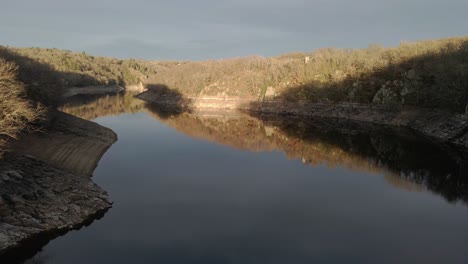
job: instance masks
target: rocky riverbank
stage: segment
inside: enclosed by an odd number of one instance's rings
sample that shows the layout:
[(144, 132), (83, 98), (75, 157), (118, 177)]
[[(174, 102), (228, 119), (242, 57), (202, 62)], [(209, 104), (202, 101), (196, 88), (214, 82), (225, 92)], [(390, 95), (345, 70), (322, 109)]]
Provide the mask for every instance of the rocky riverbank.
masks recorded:
[(59, 112), (53, 114), (43, 132), (27, 136), (22, 140), (11, 144), (9, 150), (0, 161), (0, 260), (9, 256), (14, 249), (30, 241), (78, 227), (110, 208), (112, 204), (106, 192), (92, 182), (90, 176), (103, 154), (117, 139), (116, 134), (110, 130), (92, 122), (88, 121)]
[(93, 122), (82, 119), (62, 112), (57, 111), (49, 114), (49, 120), (42, 133), (37, 133), (24, 136), (19, 141), (11, 142), (10, 147), (16, 152), (25, 155), (31, 155), (52, 165), (64, 169), (69, 170), (79, 175), (86, 175), (90, 177), (102, 156), (107, 150), (117, 139), (117, 135), (111, 130), (103, 127)]
[(407, 127), (437, 140), (466, 148), (468, 147), (468, 118), (464, 116), (436, 110), (426, 109), (407, 108), (403, 109), (393, 109), (369, 105), (365, 105), (345, 103), (335, 104), (315, 103), (307, 101), (297, 101), (291, 102), (275, 100), (264, 100), (217, 97), (206, 97), (202, 98), (192, 97), (187, 97), (182, 99), (179, 97), (174, 98), (149, 91), (138, 94), (137, 98), (156, 105), (163, 110), (178, 112), (190, 111), (198, 109), (236, 109), (245, 111), (254, 116), (271, 115), (288, 115), (303, 116), (304, 118), (323, 117), (344, 119), (386, 125)]

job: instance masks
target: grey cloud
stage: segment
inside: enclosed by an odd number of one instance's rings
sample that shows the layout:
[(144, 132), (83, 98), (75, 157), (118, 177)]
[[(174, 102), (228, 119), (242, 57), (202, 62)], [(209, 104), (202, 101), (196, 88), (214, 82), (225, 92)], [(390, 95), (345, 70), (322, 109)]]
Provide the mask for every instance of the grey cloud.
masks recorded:
[(383, 1), (359, 0), (317, 0), (313, 1), (299, 0), (238, 0), (160, 1), (138, 0), (131, 1), (89, 0), (76, 1), (52, 0), (33, 1), (15, 0), (4, 3), (0, 15), (0, 45), (57, 47), (81, 51), (96, 52), (100, 55), (135, 57), (144, 57), (150, 59), (168, 58), (179, 59), (200, 59), (247, 55), (252, 54), (273, 55), (291, 51), (308, 51), (316, 48), (329, 46), (342, 47), (364, 47), (372, 43), (380, 43), (386, 45), (394, 45), (403, 40), (415, 40), (460, 35), (466, 34), (468, 2), (459, 0), (438, 1), (434, 0)]

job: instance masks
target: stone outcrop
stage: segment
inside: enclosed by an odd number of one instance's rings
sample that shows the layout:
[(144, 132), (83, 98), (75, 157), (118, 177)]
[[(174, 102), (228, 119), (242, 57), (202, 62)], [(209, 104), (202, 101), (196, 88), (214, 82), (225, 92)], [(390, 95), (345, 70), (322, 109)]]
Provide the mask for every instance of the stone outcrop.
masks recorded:
[(43, 132), (24, 136), (19, 141), (11, 142), (11, 148), (17, 153), (33, 156), (50, 164), (57, 167), (69, 170), (79, 175), (86, 175), (90, 177), (102, 156), (107, 150), (117, 139), (117, 135), (111, 130), (103, 127), (95, 123), (61, 112), (54, 112), (49, 123)]
[(18, 245), (23, 241), (45, 233), (56, 232), (76, 227), (96, 214), (111, 207), (111, 203), (106, 192), (93, 183), (89, 177), (78, 175), (66, 170), (59, 169), (35, 158), (31, 157), (8, 153), (0, 163), (0, 254), (10, 248)]
[(436, 110), (411, 108), (397, 109), (391, 109), (369, 105), (352, 104), (348, 103), (334, 104), (314, 103), (302, 101), (296, 102), (271, 101), (265, 102), (252, 102), (247, 110), (257, 115), (268, 114), (296, 115), (310, 117), (320, 117), (335, 118), (393, 126), (406, 127), (438, 140), (464, 147), (468, 147), (468, 118), (464, 116)]
[[(254, 116), (271, 115), (287, 115), (302, 116), (306, 118), (318, 117), (335, 118), (386, 125), (407, 127), (428, 136), (444, 142), (453, 144), (464, 147), (468, 147), (468, 119), (466, 116), (454, 114), (437, 110), (409, 108), (399, 109), (392, 109), (370, 105), (365, 105), (349, 103), (339, 103), (335, 104), (327, 103), (318, 103), (307, 101), (260, 100), (218, 97), (203, 98), (195, 97), (188, 97), (183, 101), (186, 102), (183, 108), (189, 111), (204, 109), (233, 109), (242, 110), (247, 112)], [(172, 100), (168, 97), (162, 98), (152, 91), (147, 91), (137, 96), (137, 98), (156, 105), (160, 105), (169, 110), (174, 109), (178, 109), (177, 105), (180, 100)]]
[(93, 219), (110, 208), (112, 204), (106, 192), (92, 182), (91, 175), (105, 151), (118, 139), (114, 132), (95, 123), (88, 121), (60, 112), (51, 113), (49, 122), (41, 132), (25, 136), (20, 141), (14, 142), (9, 146), (9, 150), (0, 161), (0, 263), (8, 256), (18, 247), (29, 241), (35, 240), (75, 228)]

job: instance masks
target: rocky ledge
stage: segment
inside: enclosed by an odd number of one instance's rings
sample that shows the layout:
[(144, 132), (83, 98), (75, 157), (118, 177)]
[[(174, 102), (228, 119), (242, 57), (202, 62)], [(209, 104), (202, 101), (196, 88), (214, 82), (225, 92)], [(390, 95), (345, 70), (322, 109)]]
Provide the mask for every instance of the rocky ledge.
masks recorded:
[(93, 183), (89, 177), (77, 175), (71, 172), (53, 167), (42, 161), (31, 157), (7, 153), (0, 163), (0, 254), (10, 248), (18, 245), (23, 241), (46, 232), (52, 232), (76, 227), (93, 215), (111, 207), (111, 203), (106, 192)]
[(294, 102), (272, 101), (250, 103), (248, 110), (253, 115), (275, 114), (292, 115), (298, 115), (308, 117), (321, 117), (343, 119), (385, 125), (400, 127), (407, 127), (424, 135), (445, 143), (449, 143), (464, 148), (468, 148), (468, 118), (460, 114), (455, 114), (434, 109), (408, 108), (392, 108), (369, 105), (346, 103), (329, 104), (321, 103), (314, 103), (303, 101)]
[(110, 208), (112, 204), (106, 192), (91, 181), (90, 175), (104, 153), (117, 139), (114, 132), (95, 123), (81, 119), (62, 113), (54, 113), (53, 117), (43, 132), (27, 136), (22, 140), (12, 144), (9, 150), (0, 161), (0, 262), (9, 257), (15, 249), (35, 240), (41, 240), (44, 236), (53, 238), (53, 234), (59, 234), (87, 223)]
[(178, 112), (191, 111), (205, 109), (235, 109), (244, 111), (255, 117), (259, 117), (265, 115), (288, 115), (301, 116), (305, 118), (310, 118), (319, 117), (343, 119), (385, 125), (407, 127), (427, 136), (434, 138), (439, 141), (456, 145), (464, 148), (468, 148), (468, 117), (461, 115), (430, 109), (404, 108), (391, 108), (372, 105), (367, 105), (351, 103), (318, 103), (306, 101), (263, 100), (220, 97), (181, 97), (173, 97), (163, 94), (156, 93), (152, 91), (145, 91), (136, 97), (140, 99), (153, 104), (163, 111), (173, 111)]

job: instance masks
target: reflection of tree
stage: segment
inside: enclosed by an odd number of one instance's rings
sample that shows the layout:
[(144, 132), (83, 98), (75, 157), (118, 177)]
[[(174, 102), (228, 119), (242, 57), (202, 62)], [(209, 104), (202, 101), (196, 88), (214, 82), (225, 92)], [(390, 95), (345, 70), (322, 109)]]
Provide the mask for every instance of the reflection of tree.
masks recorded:
[(342, 166), (350, 169), (385, 175), (386, 180), (393, 185), (411, 190), (420, 190), (425, 188), (440, 194), (450, 201), (462, 200), (468, 203), (466, 168), (467, 162), (463, 155), (417, 136), (405, 130), (398, 130), (344, 121), (317, 119), (311, 121), (277, 117), (264, 120), (238, 113), (209, 113), (196, 115), (178, 111), (176, 112), (164, 111), (154, 105), (133, 98), (131, 94), (122, 94), (115, 96), (105, 96), (92, 99), (85, 104), (77, 105), (72, 103), (64, 106), (63, 110), (83, 118), (92, 119), (99, 116), (146, 110), (156, 119), (190, 136), (212, 141), (239, 149), (254, 151), (266, 151), (279, 150), (284, 152), (288, 158), (299, 159), (304, 163), (314, 166), (324, 164), (331, 167)]
[(69, 99), (61, 108), (62, 111), (79, 117), (84, 119), (91, 120), (102, 116), (117, 115), (123, 113), (133, 113), (141, 111), (144, 107), (144, 102), (140, 100), (135, 100), (134, 97), (137, 94), (129, 93), (119, 93), (121, 94), (93, 96), (75, 96)]
[(419, 190), (428, 189), (440, 194), (450, 201), (462, 200), (468, 202), (467, 178), (465, 174), (466, 162), (463, 157), (452, 151), (450, 152), (442, 146), (419, 137), (406, 130), (398, 130), (374, 126), (334, 120), (316, 120), (308, 122), (303, 120), (285, 119), (276, 118), (263, 121), (250, 116), (240, 114), (234, 115), (195, 115), (186, 113), (164, 119), (155, 114), (154, 117), (168, 125), (192, 137), (205, 139), (236, 148), (252, 151), (261, 151), (282, 150), (290, 159), (299, 159), (304, 163), (314, 166), (324, 164), (333, 167), (342, 166), (350, 169), (385, 175), (385, 179), (394, 186), (404, 188), (408, 190)]
[(175, 116), (161, 117), (159, 113), (151, 112), (152, 108), (148, 108), (152, 116), (156, 119), (174, 128), (183, 133), (195, 138), (203, 139), (230, 146), (237, 149), (246, 149), (252, 151), (269, 151), (275, 149), (274, 142), (271, 142), (271, 139), (265, 136), (264, 128), (261, 121), (245, 115), (236, 115), (232, 116), (226, 115), (218, 115), (214, 116), (210, 114), (204, 115), (194, 115), (185, 113)]

